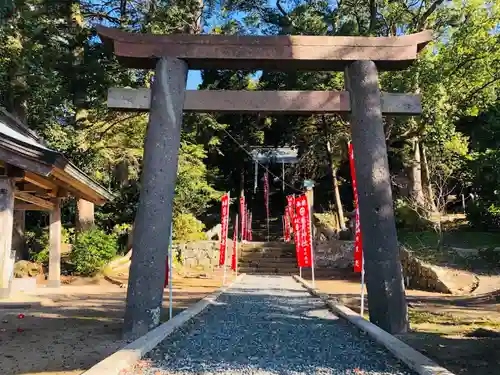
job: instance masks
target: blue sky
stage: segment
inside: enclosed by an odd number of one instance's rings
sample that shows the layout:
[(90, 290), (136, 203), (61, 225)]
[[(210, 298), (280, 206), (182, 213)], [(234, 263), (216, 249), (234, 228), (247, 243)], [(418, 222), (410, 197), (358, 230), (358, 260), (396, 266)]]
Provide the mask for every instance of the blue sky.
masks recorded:
[(194, 90), (198, 88), (199, 84), (203, 83), (202, 82), (201, 71), (191, 70), (190, 70), (188, 74), (187, 84), (186, 88), (189, 90)]

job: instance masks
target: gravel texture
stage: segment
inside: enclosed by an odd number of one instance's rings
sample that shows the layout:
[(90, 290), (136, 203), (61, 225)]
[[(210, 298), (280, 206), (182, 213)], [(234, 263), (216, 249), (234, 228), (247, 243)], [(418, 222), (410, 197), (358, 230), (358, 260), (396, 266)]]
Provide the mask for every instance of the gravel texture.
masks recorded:
[(140, 362), (131, 373), (144, 375), (239, 374), (318, 374), (376, 374), (407, 375), (414, 374), (390, 354), (348, 323), (329, 312), (320, 300), (312, 297), (290, 277), (268, 276), (247, 276), (243, 280), (221, 296), (216, 303), (186, 324), (154, 349), (145, 360)]

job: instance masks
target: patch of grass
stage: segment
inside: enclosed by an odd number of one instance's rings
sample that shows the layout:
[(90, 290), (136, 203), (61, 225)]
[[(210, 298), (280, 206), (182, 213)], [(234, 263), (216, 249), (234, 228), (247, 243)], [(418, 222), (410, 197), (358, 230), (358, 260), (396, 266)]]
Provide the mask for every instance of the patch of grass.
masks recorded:
[(444, 241), (446, 245), (451, 246), (467, 248), (489, 248), (500, 247), (500, 233), (496, 232), (480, 232), (464, 230), (459, 231), (450, 231), (446, 232), (444, 237)]
[(400, 241), (405, 247), (414, 252), (417, 257), (423, 261), (433, 264), (440, 265), (453, 265), (464, 269), (485, 270), (496, 267), (500, 264), (499, 259), (500, 255), (497, 251), (492, 251), (483, 250), (478, 257), (463, 258), (456, 254), (452, 247), (476, 249), (492, 249), (496, 247), (500, 247), (500, 233), (480, 232), (476, 232), (468, 230), (452, 230), (444, 233), (442, 246), (438, 247), (439, 241), (439, 237), (437, 233), (433, 231), (412, 232), (408, 231), (399, 231), (398, 236)]
[(471, 317), (455, 315), (451, 313), (434, 312), (416, 309), (409, 309), (409, 318), (412, 330), (418, 332), (431, 332), (452, 335), (464, 335), (479, 328), (486, 328), (495, 331), (500, 331), (500, 321), (487, 318), (477, 318), (475, 319)]
[[(443, 246), (448, 247), (475, 248), (489, 248), (500, 247), (500, 232), (479, 232), (467, 230), (451, 230), (444, 233), (443, 238)], [(409, 248), (414, 250), (422, 248), (433, 248), (437, 247), (439, 240), (438, 234), (434, 231), (411, 232), (407, 231), (400, 231), (398, 234), (400, 242)]]

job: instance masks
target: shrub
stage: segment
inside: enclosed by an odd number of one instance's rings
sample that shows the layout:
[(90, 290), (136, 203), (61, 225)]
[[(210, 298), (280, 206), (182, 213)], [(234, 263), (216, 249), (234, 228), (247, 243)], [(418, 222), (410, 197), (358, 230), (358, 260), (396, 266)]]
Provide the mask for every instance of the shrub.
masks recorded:
[[(48, 264), (49, 258), (49, 228), (39, 228), (34, 231), (25, 231), (25, 238), (29, 253), (30, 260), (34, 262), (44, 264)], [(74, 239), (74, 228), (68, 228), (62, 227), (61, 236), (62, 243), (67, 244), (71, 243)]]
[(466, 211), (468, 220), (470, 225), (474, 228), (480, 230), (500, 230), (500, 206), (492, 203), (488, 204), (481, 200), (479, 200), (469, 204)]
[(419, 209), (413, 208), (408, 201), (401, 199), (397, 199), (395, 203), (395, 215), (396, 225), (400, 228), (402, 228), (414, 231), (426, 230), (432, 227), (431, 222), (425, 218), (425, 213), (417, 211)]
[(116, 235), (107, 235), (104, 231), (97, 229), (91, 229), (77, 235), (70, 254), (70, 261), (74, 264), (76, 273), (85, 276), (92, 276), (99, 272), (104, 265), (116, 256), (117, 246)]
[(469, 203), (466, 212), (470, 225), (478, 229), (489, 230), (500, 230), (500, 191), (498, 187), (500, 184), (500, 150), (488, 150), (481, 153), (473, 154), (469, 163), (470, 171), (470, 184), (478, 196), (473, 202)]
[(203, 229), (205, 228), (204, 224), (191, 214), (179, 214), (174, 216), (173, 225), (173, 237), (175, 241), (182, 242), (186, 242), (200, 240), (206, 240), (207, 238), (205, 233), (203, 233)]

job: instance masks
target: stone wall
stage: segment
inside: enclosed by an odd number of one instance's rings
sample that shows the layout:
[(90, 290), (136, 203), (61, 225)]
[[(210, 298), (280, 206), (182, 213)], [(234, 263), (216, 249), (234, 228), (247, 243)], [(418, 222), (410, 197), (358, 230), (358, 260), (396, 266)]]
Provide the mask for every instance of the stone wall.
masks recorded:
[[(219, 241), (214, 241), (206, 240), (204, 241), (200, 241), (178, 244), (174, 244), (174, 253), (183, 266), (190, 268), (202, 268), (208, 270), (213, 268), (219, 265)], [(230, 259), (232, 251), (232, 240), (227, 240), (226, 261), (226, 265)]]
[(464, 271), (437, 266), (426, 263), (413, 256), (411, 252), (401, 246), (400, 249), (400, 255), (405, 283), (408, 288), (431, 291), (442, 293), (459, 295), (468, 294), (475, 290), (479, 284), (479, 279), (472, 273)]
[(354, 241), (343, 241), (335, 239), (329, 239), (331, 240), (315, 241), (314, 252), (316, 266), (319, 268), (349, 268), (353, 267), (354, 245)]

